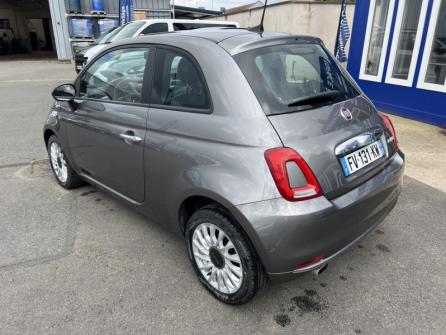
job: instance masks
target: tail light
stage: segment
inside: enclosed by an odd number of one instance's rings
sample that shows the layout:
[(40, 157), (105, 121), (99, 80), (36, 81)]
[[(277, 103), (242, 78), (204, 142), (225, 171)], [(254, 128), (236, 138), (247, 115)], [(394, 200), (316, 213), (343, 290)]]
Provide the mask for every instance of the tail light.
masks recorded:
[(381, 118), (382, 118), (385, 125), (389, 131), (393, 139), (394, 145), (397, 150), (398, 148), (398, 142), (395, 130), (392, 122), (389, 116), (386, 115), (382, 113), (380, 113)]
[[(323, 194), (322, 190), (312, 170), (301, 156), (293, 150), (289, 148), (273, 148), (265, 151), (264, 155), (269, 168), (276, 185), (282, 197), (289, 201), (297, 201), (306, 200), (317, 197), (322, 196)], [(290, 184), (290, 180), (288, 175), (287, 166), (288, 162), (294, 162), (299, 168), (306, 180), (306, 186), (292, 187)]]

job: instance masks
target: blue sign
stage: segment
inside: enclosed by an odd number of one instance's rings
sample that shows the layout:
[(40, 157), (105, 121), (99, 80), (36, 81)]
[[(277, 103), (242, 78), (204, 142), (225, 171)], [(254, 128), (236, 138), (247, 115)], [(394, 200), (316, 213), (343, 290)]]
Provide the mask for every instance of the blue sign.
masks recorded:
[(119, 0), (119, 25), (123, 25), (132, 21), (133, 21), (133, 0)]

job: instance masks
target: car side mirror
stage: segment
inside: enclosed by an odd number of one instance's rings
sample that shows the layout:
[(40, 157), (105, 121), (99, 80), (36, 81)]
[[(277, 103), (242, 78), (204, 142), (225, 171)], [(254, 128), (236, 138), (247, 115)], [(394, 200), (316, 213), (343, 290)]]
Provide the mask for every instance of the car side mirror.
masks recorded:
[(57, 101), (70, 102), (75, 98), (75, 87), (71, 84), (64, 84), (55, 88), (52, 93), (53, 98)]

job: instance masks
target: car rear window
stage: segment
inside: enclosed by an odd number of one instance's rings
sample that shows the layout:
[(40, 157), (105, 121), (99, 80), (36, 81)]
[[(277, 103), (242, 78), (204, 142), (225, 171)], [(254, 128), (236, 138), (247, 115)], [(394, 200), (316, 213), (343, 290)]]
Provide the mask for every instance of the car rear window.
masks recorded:
[[(344, 70), (340, 68), (336, 62), (320, 44), (295, 43), (270, 46), (252, 50), (233, 56), (247, 79), (267, 115), (285, 113), (315, 108), (320, 106), (350, 99), (358, 95), (359, 91), (350, 79)], [(296, 102), (302, 102), (307, 101), (303, 106), (296, 107)], [(313, 99), (321, 96), (325, 99)], [(336, 91), (336, 95), (329, 95)]]

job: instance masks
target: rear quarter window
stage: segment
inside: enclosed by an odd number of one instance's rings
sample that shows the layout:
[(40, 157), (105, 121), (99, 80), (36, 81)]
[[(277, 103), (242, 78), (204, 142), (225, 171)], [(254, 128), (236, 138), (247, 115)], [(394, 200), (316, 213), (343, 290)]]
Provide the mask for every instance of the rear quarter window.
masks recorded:
[(155, 70), (152, 91), (151, 104), (169, 109), (201, 112), (205, 113), (210, 112), (211, 104), (206, 84), (200, 68), (190, 56), (180, 50), (159, 48), (156, 52), (155, 63)]

